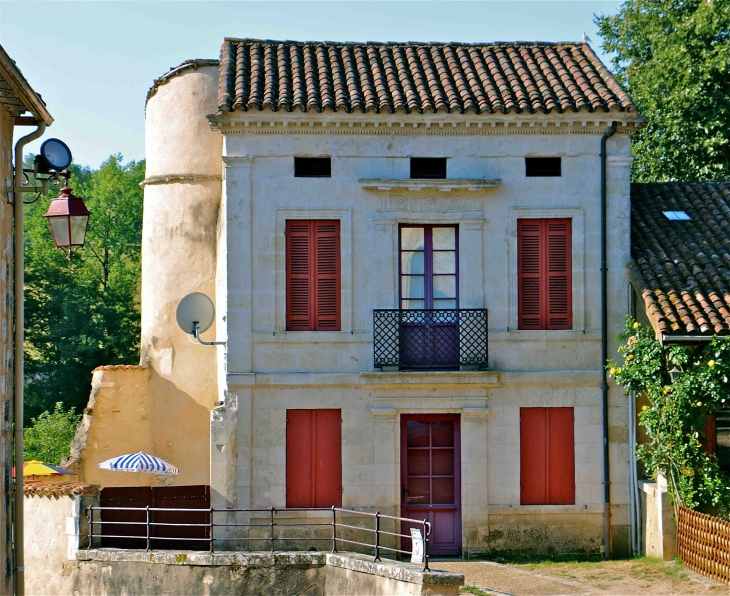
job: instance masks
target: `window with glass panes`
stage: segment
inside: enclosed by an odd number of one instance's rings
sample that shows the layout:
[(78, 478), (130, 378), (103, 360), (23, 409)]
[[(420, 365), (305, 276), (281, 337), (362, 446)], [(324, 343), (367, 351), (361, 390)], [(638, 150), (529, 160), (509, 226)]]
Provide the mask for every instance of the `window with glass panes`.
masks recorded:
[(457, 226), (417, 225), (403, 224), (400, 228), (399, 242), (400, 246), (400, 309), (458, 309), (458, 233)]

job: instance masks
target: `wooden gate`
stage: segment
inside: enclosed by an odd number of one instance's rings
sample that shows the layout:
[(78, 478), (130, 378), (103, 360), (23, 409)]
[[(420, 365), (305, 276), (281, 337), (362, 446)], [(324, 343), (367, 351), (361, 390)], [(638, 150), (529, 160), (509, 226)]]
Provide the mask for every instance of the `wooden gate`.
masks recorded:
[[(150, 522), (171, 525), (150, 526), (151, 547), (158, 549), (197, 550), (209, 550), (209, 542), (202, 540), (188, 540), (192, 538), (210, 538), (210, 527), (191, 527), (180, 524), (210, 524), (210, 516), (210, 487), (206, 485), (164, 487), (108, 487), (101, 490), (101, 507), (129, 507), (142, 509), (139, 511), (118, 511), (101, 509), (101, 518), (102, 522), (122, 522), (118, 524), (104, 523), (101, 527), (102, 547), (138, 549), (147, 547), (146, 537), (147, 531), (146, 524), (129, 524), (129, 522), (146, 522), (146, 507), (174, 509), (171, 511), (154, 511), (150, 513)], [(175, 509), (201, 509), (201, 513), (185, 511), (173, 511)], [(128, 536), (129, 538), (111, 538), (110, 536)], [(179, 538), (179, 540), (163, 540), (159, 538)]]

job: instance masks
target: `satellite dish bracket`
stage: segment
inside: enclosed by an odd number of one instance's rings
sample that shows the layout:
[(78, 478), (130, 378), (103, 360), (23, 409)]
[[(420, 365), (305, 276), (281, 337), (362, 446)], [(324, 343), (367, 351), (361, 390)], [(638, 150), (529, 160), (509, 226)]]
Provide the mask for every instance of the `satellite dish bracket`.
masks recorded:
[(195, 338), (200, 344), (205, 345), (226, 345), (226, 341), (221, 341), (217, 342), (215, 341), (211, 342), (205, 341), (200, 338), (199, 324), (198, 320), (193, 322), (194, 327), (193, 330), (193, 334)]

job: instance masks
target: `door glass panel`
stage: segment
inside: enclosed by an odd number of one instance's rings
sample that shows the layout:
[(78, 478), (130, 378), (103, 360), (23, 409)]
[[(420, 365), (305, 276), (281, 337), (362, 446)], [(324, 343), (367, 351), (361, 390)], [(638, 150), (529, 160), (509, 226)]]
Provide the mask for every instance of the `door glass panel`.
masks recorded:
[(401, 230), (401, 250), (407, 251), (418, 250), (423, 250), (425, 246), (424, 239), (424, 228), (404, 227)]
[(433, 250), (455, 250), (456, 246), (456, 231), (454, 227), (435, 227), (432, 229), (433, 239)]
[(423, 478), (419, 477), (414, 478), (408, 477), (408, 484), (407, 503), (414, 505), (427, 505), (431, 503), (430, 484), (430, 478), (428, 477)]
[(410, 476), (427, 476), (430, 474), (429, 449), (408, 449), (407, 458), (408, 458), (407, 473)]
[(425, 297), (424, 282), (424, 276), (410, 276), (404, 275), (402, 278), (402, 297), (405, 299), (412, 298), (419, 298), (423, 299)]
[(433, 273), (438, 274), (455, 274), (456, 272), (455, 268), (456, 264), (456, 252), (445, 251), (443, 252), (433, 252)]
[[(424, 266), (424, 253), (422, 252), (403, 251), (401, 254), (401, 270), (403, 274), (424, 274), (425, 271)], [(447, 271), (444, 273), (452, 273), (451, 271)]]
[(447, 276), (443, 275), (433, 275), (433, 298), (454, 298), (456, 294), (456, 278), (452, 275)]
[(437, 421), (433, 423), (432, 435), (433, 433), (432, 442), (434, 447), (454, 447), (454, 421)]
[(433, 301), (433, 309), (456, 309), (456, 300), (453, 299), (449, 300), (439, 299)]
[[(432, 452), (432, 463), (433, 469), (432, 474), (437, 476), (440, 475), (454, 475), (454, 453), (453, 449), (434, 449)], [(409, 463), (409, 470), (410, 468), (410, 461)], [(410, 458), (410, 453), (408, 455)]]
[(407, 447), (429, 447), (430, 423), (413, 420), (409, 420), (407, 423)]
[(436, 477), (432, 479), (433, 499), (433, 504), (453, 504), (455, 495), (454, 490), (454, 481), (453, 477), (440, 478)]

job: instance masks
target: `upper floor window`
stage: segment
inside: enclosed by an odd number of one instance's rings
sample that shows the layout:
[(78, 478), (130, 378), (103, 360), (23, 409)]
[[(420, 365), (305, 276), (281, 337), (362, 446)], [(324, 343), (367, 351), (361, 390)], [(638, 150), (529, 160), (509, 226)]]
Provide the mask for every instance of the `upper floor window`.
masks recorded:
[(400, 296), (402, 309), (456, 309), (458, 305), (458, 236), (456, 226), (416, 225), (403, 225), (400, 229)]
[(331, 177), (331, 157), (294, 157), (294, 173), (295, 177)]
[(414, 158), (410, 158), (410, 179), (447, 179), (447, 158)]
[(287, 330), (340, 330), (341, 326), (340, 305), (341, 301), (340, 242), (340, 220), (286, 220), (286, 313)]
[(518, 329), (572, 329), (572, 256), (571, 219), (519, 219), (517, 233), (518, 247)]
[(561, 177), (561, 157), (525, 157), (526, 177)]

